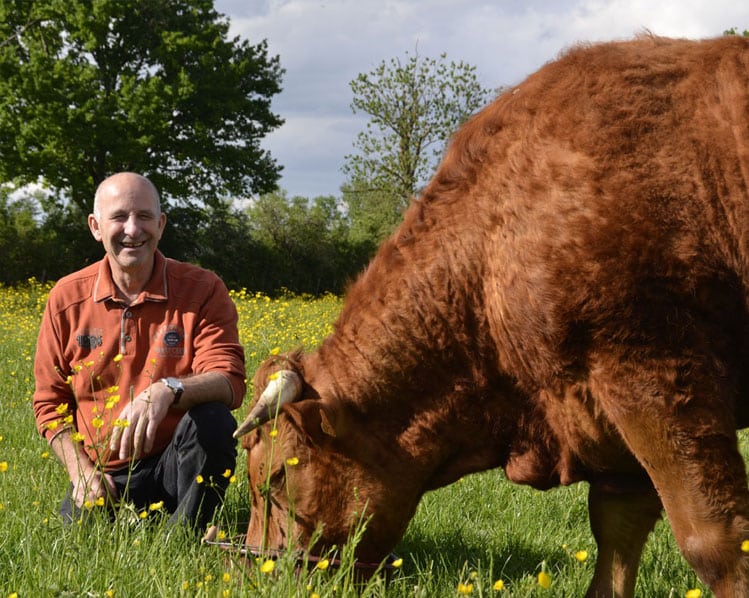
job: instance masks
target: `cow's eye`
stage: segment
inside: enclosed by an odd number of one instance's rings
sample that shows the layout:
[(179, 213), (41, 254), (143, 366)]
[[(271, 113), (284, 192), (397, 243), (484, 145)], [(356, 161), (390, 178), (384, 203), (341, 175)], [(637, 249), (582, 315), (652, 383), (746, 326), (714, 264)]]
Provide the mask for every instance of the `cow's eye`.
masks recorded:
[(269, 481), (272, 488), (276, 489), (283, 486), (285, 481), (285, 471), (282, 467), (272, 474)]

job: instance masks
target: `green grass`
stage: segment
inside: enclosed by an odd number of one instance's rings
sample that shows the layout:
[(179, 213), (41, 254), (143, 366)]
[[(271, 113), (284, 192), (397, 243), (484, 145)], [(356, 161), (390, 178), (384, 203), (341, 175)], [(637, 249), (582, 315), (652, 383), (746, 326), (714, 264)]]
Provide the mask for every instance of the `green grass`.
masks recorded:
[[(113, 524), (95, 514), (87, 524), (64, 529), (56, 513), (67, 484), (63, 471), (35, 430), (31, 404), (33, 351), (47, 289), (35, 283), (20, 288), (0, 288), (0, 596), (181, 596), (351, 596), (422, 597), (457, 596), (459, 583), (472, 596), (583, 596), (592, 575), (596, 550), (588, 524), (584, 483), (543, 493), (508, 483), (498, 470), (470, 476), (451, 486), (426, 495), (396, 552), (404, 562), (387, 583), (380, 575), (364, 585), (355, 581), (350, 566), (298, 572), (292, 558), (280, 558), (272, 573), (263, 573), (260, 562), (248, 561), (214, 546), (203, 546), (180, 531), (168, 531), (158, 511), (143, 519), (124, 510)], [(299, 344), (316, 345), (328, 332), (341, 303), (335, 296), (318, 299), (287, 297), (275, 300), (240, 292), (233, 293), (240, 315), (240, 333), (247, 352), (249, 373), (274, 347), (290, 348)], [(687, 590), (698, 587), (709, 595), (679, 554), (667, 523), (660, 523), (646, 546), (637, 587), (637, 596), (684, 596)], [(249, 505), (245, 456), (240, 452), (235, 483), (230, 486), (224, 507), (218, 518), (219, 528), (230, 536), (243, 533), (240, 522), (247, 521)], [(536, 577), (542, 569), (552, 576), (550, 590), (540, 587)], [(573, 555), (582, 549), (591, 556), (581, 563)], [(505, 584), (501, 594), (492, 588), (498, 579)]]

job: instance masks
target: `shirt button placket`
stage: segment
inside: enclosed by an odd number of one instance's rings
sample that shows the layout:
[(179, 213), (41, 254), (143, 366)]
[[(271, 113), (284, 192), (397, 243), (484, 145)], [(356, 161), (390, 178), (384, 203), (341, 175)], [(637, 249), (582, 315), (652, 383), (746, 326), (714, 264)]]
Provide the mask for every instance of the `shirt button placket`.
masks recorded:
[(133, 317), (133, 315), (130, 309), (124, 309), (121, 321), (120, 344), (120, 353), (124, 355), (127, 353), (127, 343), (131, 342), (132, 338), (128, 330), (131, 325), (130, 323)]

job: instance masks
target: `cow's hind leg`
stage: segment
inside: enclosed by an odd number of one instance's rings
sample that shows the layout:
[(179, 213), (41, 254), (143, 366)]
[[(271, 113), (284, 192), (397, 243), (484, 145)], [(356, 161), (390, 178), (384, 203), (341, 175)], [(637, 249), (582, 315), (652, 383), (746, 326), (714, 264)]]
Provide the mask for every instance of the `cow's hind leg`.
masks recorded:
[(640, 558), (647, 537), (660, 517), (662, 509), (661, 501), (652, 487), (628, 487), (628, 481), (624, 480), (617, 487), (607, 484), (592, 483), (589, 492), (589, 511), (591, 527), (598, 547), (598, 554), (594, 576), (586, 598), (628, 598), (633, 596)]
[(726, 379), (698, 363), (672, 360), (670, 364), (662, 362), (648, 366), (620, 363), (609, 369), (599, 371), (597, 394), (608, 417), (618, 429), (632, 452), (646, 470), (657, 490), (681, 551), (694, 570), (719, 598), (749, 596), (749, 559), (741, 549), (742, 541), (749, 539), (749, 493), (744, 463), (737, 446), (731, 396)]

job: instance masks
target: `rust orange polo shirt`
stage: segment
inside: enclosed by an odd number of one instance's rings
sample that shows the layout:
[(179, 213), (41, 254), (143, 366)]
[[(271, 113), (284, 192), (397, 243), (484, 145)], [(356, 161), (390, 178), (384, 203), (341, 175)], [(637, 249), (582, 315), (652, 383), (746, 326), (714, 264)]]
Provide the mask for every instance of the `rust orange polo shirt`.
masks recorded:
[[(110, 458), (108, 447), (113, 426), (123, 424), (115, 419), (126, 402), (160, 378), (168, 376), (184, 377), (205, 372), (220, 372), (226, 376), (233, 390), (233, 410), (241, 405), (246, 389), (244, 355), (238, 336), (238, 314), (224, 284), (214, 273), (193, 265), (168, 259), (157, 251), (152, 277), (137, 299), (129, 305), (117, 299), (108, 258), (59, 280), (50, 292), (39, 333), (34, 367), (35, 377), (34, 411), (39, 432), (48, 439), (69, 420), (82, 435), (85, 447), (92, 460), (110, 470), (122, 467), (126, 462)], [(163, 452), (185, 411), (172, 408), (159, 428), (151, 455)]]

